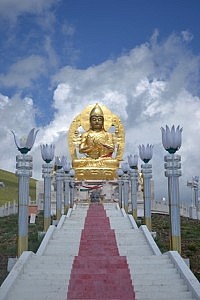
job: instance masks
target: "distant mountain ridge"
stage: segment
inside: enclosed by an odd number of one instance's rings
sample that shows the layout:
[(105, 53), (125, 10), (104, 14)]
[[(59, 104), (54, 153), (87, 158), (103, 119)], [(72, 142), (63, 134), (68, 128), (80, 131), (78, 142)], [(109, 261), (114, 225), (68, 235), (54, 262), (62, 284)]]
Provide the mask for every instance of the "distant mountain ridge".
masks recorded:
[[(14, 173), (4, 170), (0, 169), (0, 182), (4, 183), (0, 185), (0, 206), (7, 202), (15, 200), (18, 201), (18, 178)], [(36, 196), (36, 180), (32, 178), (30, 178), (30, 190), (29, 192), (32, 200), (35, 200)]]

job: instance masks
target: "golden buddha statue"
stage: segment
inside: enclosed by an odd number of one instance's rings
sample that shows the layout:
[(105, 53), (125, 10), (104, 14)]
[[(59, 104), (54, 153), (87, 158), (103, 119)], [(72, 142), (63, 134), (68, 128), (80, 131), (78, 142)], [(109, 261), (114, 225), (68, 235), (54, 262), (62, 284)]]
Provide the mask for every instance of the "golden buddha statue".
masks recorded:
[[(69, 129), (69, 135), (68, 137), (69, 147), (72, 159), (72, 166), (75, 171), (75, 178), (81, 180), (111, 180), (117, 178), (116, 170), (119, 168), (119, 163), (122, 159), (124, 147), (124, 129), (122, 124), (118, 117), (110, 112), (105, 106), (101, 106), (101, 108), (98, 103), (94, 106), (89, 106), (79, 115), (73, 121)], [(115, 132), (108, 132), (111, 128), (115, 130)], [(80, 132), (81, 128), (85, 132)]]
[(104, 119), (103, 112), (99, 105), (97, 103), (94, 108), (91, 110), (90, 115), (90, 129), (84, 133), (83, 134), (81, 140), (81, 142), (79, 148), (79, 152), (81, 153), (85, 153), (87, 158), (88, 157), (95, 159), (109, 157), (111, 157), (113, 152), (114, 152), (114, 145), (115, 147), (113, 135), (105, 130), (104, 127)]

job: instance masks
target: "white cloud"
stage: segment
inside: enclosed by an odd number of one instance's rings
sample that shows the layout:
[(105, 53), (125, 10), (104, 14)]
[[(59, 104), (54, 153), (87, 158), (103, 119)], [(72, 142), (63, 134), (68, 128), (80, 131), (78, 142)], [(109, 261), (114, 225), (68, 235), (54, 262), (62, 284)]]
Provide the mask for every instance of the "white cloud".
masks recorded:
[(35, 79), (39, 78), (46, 70), (45, 62), (43, 58), (39, 56), (35, 55), (30, 56), (22, 59), (11, 65), (7, 73), (8, 74), (0, 74), (0, 83), (5, 86), (8, 87), (15, 87), (22, 88), (29, 87)]
[(1, 94), (0, 95), (0, 108), (3, 109), (4, 109), (4, 107), (8, 104), (9, 100), (9, 98), (8, 97)]
[[(187, 193), (186, 180), (194, 175), (198, 175), (199, 169), (198, 163), (199, 159), (200, 137), (200, 100), (198, 96), (197, 82), (199, 82), (199, 57), (193, 55), (185, 49), (185, 45), (181, 44), (180, 38), (173, 35), (160, 44), (154, 39), (152, 44), (147, 43), (137, 47), (128, 53), (121, 56), (115, 61), (107, 61), (97, 66), (93, 66), (85, 70), (80, 70), (69, 67), (63, 67), (54, 77), (52, 81), (56, 86), (53, 99), (53, 105), (56, 110), (54, 118), (49, 125), (41, 129), (36, 140), (36, 144), (32, 152), (34, 156), (35, 166), (34, 174), (41, 175), (41, 159), (38, 145), (42, 143), (56, 143), (56, 153), (63, 154), (67, 153), (67, 131), (74, 117), (87, 105), (98, 102), (108, 106), (113, 113), (119, 115), (125, 125), (126, 135), (125, 159), (127, 154), (137, 152), (139, 144), (154, 143), (154, 153), (152, 161), (155, 185), (156, 197), (166, 196), (167, 180), (164, 176), (163, 157), (166, 153), (161, 144), (161, 136), (160, 127), (166, 124), (170, 126), (174, 124), (183, 127), (183, 144), (179, 152), (182, 156), (181, 196), (186, 198)], [(5, 96), (2, 104), (4, 117), (7, 113), (5, 107), (14, 105)], [(13, 114), (13, 125), (20, 119)], [(2, 153), (8, 144), (8, 139), (1, 149)], [(29, 128), (33, 125), (31, 120)], [(8, 127), (11, 122), (9, 117)]]
[(183, 40), (187, 42), (189, 42), (193, 40), (193, 34), (189, 31), (187, 30), (185, 30), (181, 32)]
[(0, 138), (1, 142), (0, 151), (0, 168), (3, 169), (13, 171), (15, 170), (15, 156), (18, 154), (11, 131), (12, 129), (17, 135), (22, 136), (30, 131), (31, 128), (35, 127), (35, 113), (32, 99), (28, 98), (24, 99), (20, 99), (17, 95), (11, 99), (0, 94)]
[(62, 30), (63, 34), (67, 37), (68, 36), (73, 36), (75, 32), (75, 27), (72, 25), (65, 22), (62, 26)]
[(11, 21), (16, 21), (17, 17), (24, 13), (30, 13), (39, 15), (43, 14), (46, 10), (47, 12), (53, 4), (58, 2), (58, 0), (8, 0), (1, 0), (0, 3), (0, 16), (5, 19), (9, 19)]
[(52, 41), (50, 37), (48, 35), (45, 39), (45, 43), (44, 47), (47, 55), (48, 62), (48, 66), (51, 66), (56, 67), (58, 64), (58, 58), (53, 46), (52, 45)]

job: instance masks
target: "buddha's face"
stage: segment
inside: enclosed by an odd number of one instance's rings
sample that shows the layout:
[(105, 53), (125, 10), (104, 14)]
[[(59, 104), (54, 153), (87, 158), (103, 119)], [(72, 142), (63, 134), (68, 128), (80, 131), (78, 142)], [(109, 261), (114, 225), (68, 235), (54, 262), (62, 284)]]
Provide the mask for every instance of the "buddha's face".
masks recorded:
[(90, 120), (91, 126), (92, 129), (98, 131), (102, 130), (104, 121), (104, 118), (101, 116), (91, 116)]

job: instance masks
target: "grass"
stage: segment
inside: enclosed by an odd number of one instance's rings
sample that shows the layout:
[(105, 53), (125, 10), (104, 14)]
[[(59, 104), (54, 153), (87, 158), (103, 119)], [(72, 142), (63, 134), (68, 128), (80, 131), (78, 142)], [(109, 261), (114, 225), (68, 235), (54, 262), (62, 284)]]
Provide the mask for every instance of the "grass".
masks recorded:
[[(6, 277), (8, 275), (7, 270), (7, 266), (8, 258), (11, 257), (16, 257), (17, 255), (17, 242), (18, 220), (18, 215), (11, 215), (9, 216), (0, 218), (0, 285)], [(29, 233), (28, 242), (28, 250), (31, 251), (36, 252), (41, 242), (41, 238), (38, 237), (38, 232), (43, 230), (43, 214), (39, 213), (38, 217), (36, 219), (36, 223), (34, 224), (29, 224), (29, 228), (28, 229)]]
[[(200, 220), (194, 220), (187, 218), (181, 217), (181, 257), (190, 259), (190, 267), (192, 271), (199, 281), (200, 281)], [(162, 253), (169, 251), (170, 247), (169, 238), (169, 216), (164, 215), (152, 214), (152, 231), (155, 231), (157, 233), (156, 242), (160, 249)]]
[[(10, 215), (12, 216), (4, 217), (0, 218), (0, 285), (7, 275), (7, 262), (9, 257), (16, 257), (17, 251), (17, 242), (18, 220), (18, 215)], [(0, 182), (4, 183), (5, 187), (0, 188), (0, 206), (10, 201), (11, 202), (15, 200), (17, 203), (18, 199), (18, 177), (13, 173), (0, 169)], [(41, 231), (43, 228), (43, 218), (40, 213), (35, 224), (29, 224), (29, 250), (33, 251), (35, 252), (40, 244), (40, 240), (38, 240), (38, 231)], [(29, 191), (29, 195), (34, 202), (36, 198), (36, 179), (30, 178)]]
[[(12, 202), (13, 200), (17, 201), (18, 199), (18, 178), (15, 174), (4, 170), (0, 170), (0, 182), (2, 182), (6, 185), (5, 186), (4, 188), (0, 188), (0, 206), (7, 202)], [(30, 185), (29, 192), (30, 196), (33, 201), (36, 199), (36, 180), (32, 178), (30, 178)]]

